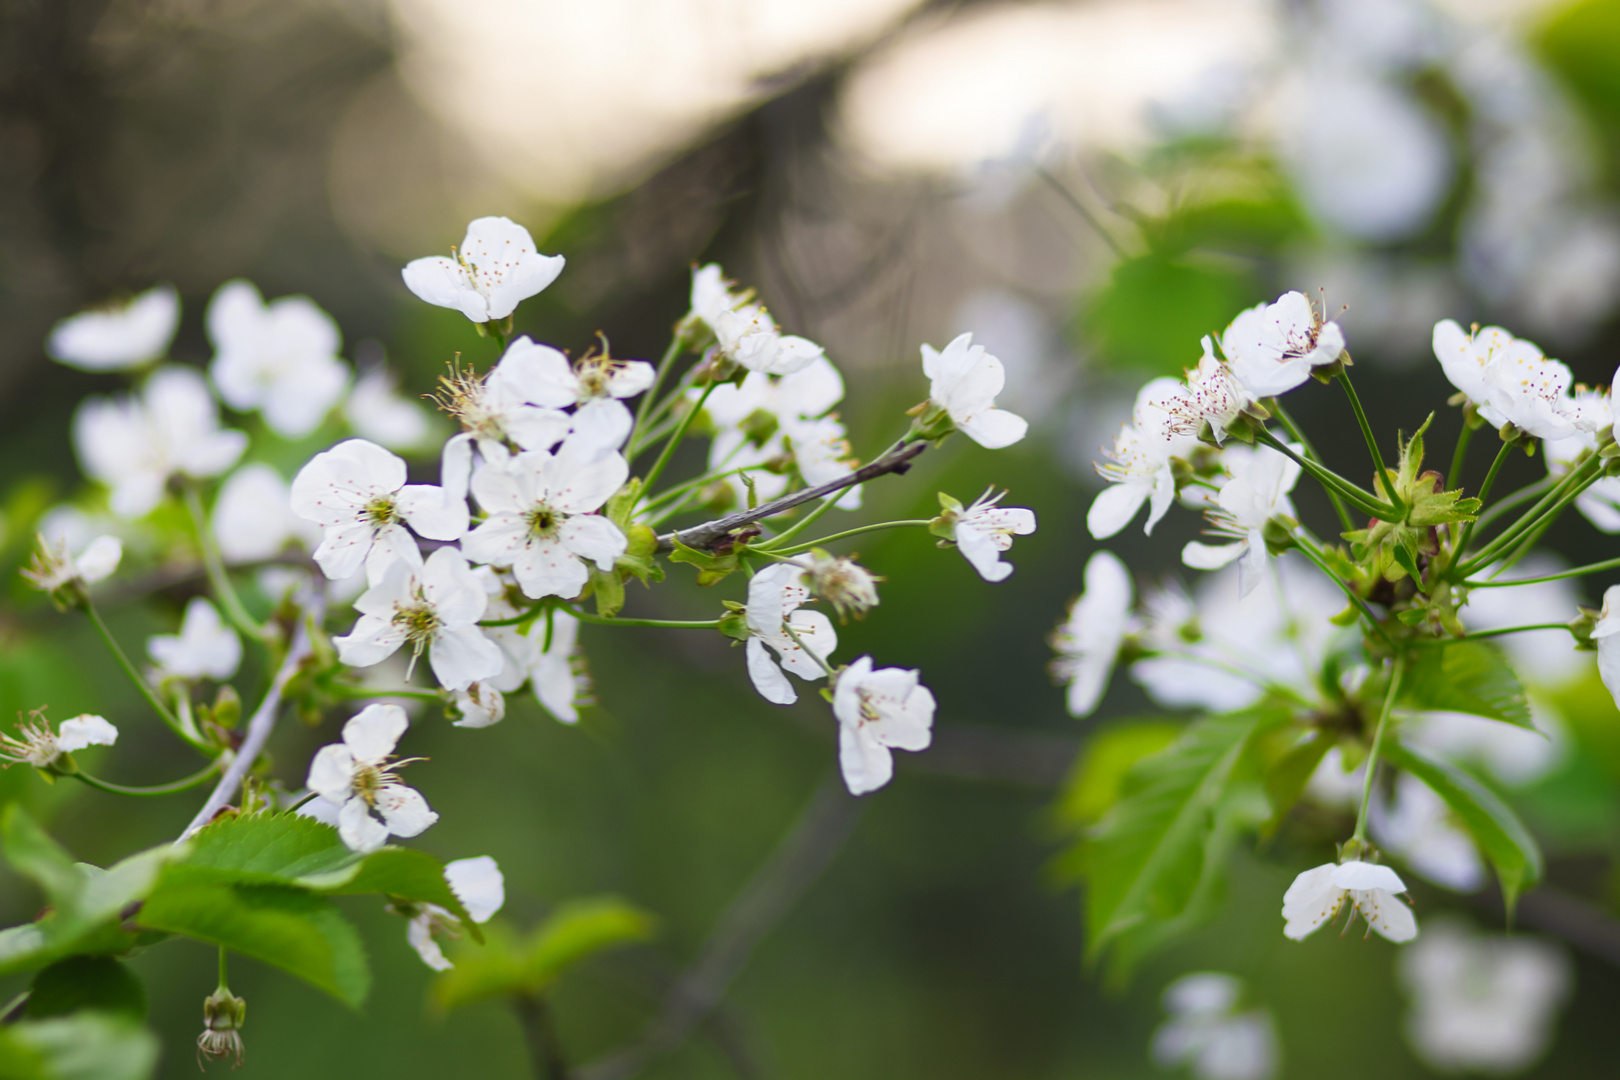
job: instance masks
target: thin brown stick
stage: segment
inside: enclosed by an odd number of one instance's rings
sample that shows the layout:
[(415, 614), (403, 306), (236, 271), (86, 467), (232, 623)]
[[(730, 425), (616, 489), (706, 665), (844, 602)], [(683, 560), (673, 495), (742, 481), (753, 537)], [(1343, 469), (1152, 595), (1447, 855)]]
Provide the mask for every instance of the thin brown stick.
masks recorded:
[(263, 699), (249, 721), (246, 735), (232, 762), (202, 807), (175, 843), (182, 842), (208, 823), (221, 808), (228, 804), (233, 794), (243, 781), (273, 730), (279, 714), (283, 689), (312, 649), (308, 625), (319, 623), (324, 614), (324, 603), (316, 599), (303, 606), (298, 626), (288, 650)]
[(572, 1080), (574, 1075), (568, 1064), (551, 1016), (549, 1005), (543, 997), (537, 994), (517, 994), (512, 997), (513, 1007), (518, 1017), (533, 1058), (537, 1077), (541, 1080)]
[(804, 504), (827, 496), (886, 474), (902, 474), (909, 470), (914, 459), (928, 447), (926, 442), (916, 441), (907, 443), (876, 460), (836, 480), (784, 496), (750, 510), (737, 512), (707, 523), (659, 537), (658, 550), (663, 553), (673, 550), (677, 539), (683, 546), (707, 551), (732, 532)]
[(636, 1044), (578, 1069), (578, 1080), (624, 1080), (641, 1072), (650, 1062), (679, 1048), (698, 1026), (711, 1016), (756, 946), (781, 920), (836, 856), (858, 820), (864, 802), (848, 795), (836, 773), (823, 780), (808, 805), (772, 855), (723, 914), (698, 957), (674, 984), (658, 1013)]

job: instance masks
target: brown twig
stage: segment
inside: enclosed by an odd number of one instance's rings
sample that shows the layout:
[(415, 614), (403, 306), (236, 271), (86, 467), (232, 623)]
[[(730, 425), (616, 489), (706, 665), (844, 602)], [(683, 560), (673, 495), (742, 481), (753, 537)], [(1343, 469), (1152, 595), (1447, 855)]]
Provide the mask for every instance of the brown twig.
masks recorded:
[(676, 531), (659, 537), (657, 550), (664, 553), (673, 550), (677, 540), (684, 546), (700, 550), (708, 550), (730, 533), (808, 502), (816, 500), (889, 473), (902, 474), (908, 471), (914, 459), (928, 447), (926, 442), (916, 441), (907, 443), (845, 476), (830, 482), (787, 495), (750, 510), (738, 512), (689, 529)]
[(830, 775), (821, 783), (808, 805), (777, 849), (723, 914), (697, 959), (675, 983), (659, 1012), (634, 1045), (580, 1068), (578, 1080), (623, 1080), (638, 1073), (654, 1059), (674, 1051), (713, 1012), (761, 939), (781, 920), (838, 853), (856, 823), (864, 804), (846, 793), (837, 774)]
[(553, 1022), (548, 1003), (539, 994), (517, 994), (512, 999), (513, 1007), (518, 1017), (533, 1058), (537, 1077), (541, 1080), (572, 1080), (573, 1074), (569, 1067)]
[(319, 624), (324, 614), (324, 603), (317, 599), (302, 606), (302, 614), (287, 653), (259, 706), (250, 719), (245, 737), (232, 762), (202, 807), (175, 843), (182, 842), (208, 823), (221, 808), (227, 805), (236, 789), (240, 786), (273, 730), (279, 714), (283, 689), (312, 649), (308, 626)]

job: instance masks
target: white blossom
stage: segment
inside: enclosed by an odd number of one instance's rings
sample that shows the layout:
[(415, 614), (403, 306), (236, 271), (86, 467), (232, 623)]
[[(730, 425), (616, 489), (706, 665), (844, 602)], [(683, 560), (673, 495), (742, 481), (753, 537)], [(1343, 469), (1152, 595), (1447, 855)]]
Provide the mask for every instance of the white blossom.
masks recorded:
[(1359, 861), (1350, 861), (1340, 864), (1326, 864), (1301, 873), (1285, 893), (1282, 914), (1286, 921), (1284, 935), (1293, 940), (1302, 940), (1319, 927), (1337, 916), (1347, 900), (1372, 929), (1391, 942), (1404, 943), (1417, 937), (1416, 919), (1411, 910), (1398, 896), (1407, 890), (1399, 876), (1390, 867)]
[[(837, 646), (837, 634), (828, 615), (818, 611), (798, 610), (810, 597), (810, 590), (804, 583), (804, 569), (788, 563), (775, 563), (756, 573), (749, 583), (744, 619), (750, 635), (745, 646), (747, 669), (754, 685), (761, 695), (774, 704), (793, 704), (798, 695), (784, 671), (809, 681), (821, 678), (826, 674), (822, 664)], [(766, 646), (777, 654), (774, 660)]]
[(1396, 780), (1393, 799), (1386, 805), (1382, 799), (1375, 799), (1371, 808), (1370, 823), (1374, 837), (1381, 849), (1400, 858), (1414, 873), (1454, 892), (1471, 893), (1485, 884), (1485, 866), (1471, 836), (1455, 819), (1443, 799), (1412, 773), (1401, 773)]
[[(444, 865), (444, 877), (472, 921), (486, 923), (505, 903), (504, 878), (495, 860), (489, 855), (452, 861)], [(435, 933), (459, 938), (458, 923), (449, 911), (435, 904), (423, 903), (411, 906), (406, 938), (428, 966), (438, 971), (449, 970), (453, 965), (444, 956), (434, 938)]]
[(202, 597), (194, 597), (188, 602), (179, 635), (155, 635), (148, 638), (146, 651), (157, 666), (159, 678), (228, 680), (237, 672), (242, 656), (242, 644), (236, 632), (224, 623), (214, 605)]
[(1238, 315), (1221, 338), (1221, 346), (1235, 376), (1249, 394), (1258, 399), (1282, 394), (1306, 382), (1314, 368), (1335, 362), (1346, 348), (1344, 334), (1335, 321), (1324, 321), (1303, 293), (1290, 291), (1271, 304), (1263, 303)]
[[(564, 611), (551, 611), (549, 618), (542, 616), (526, 626), (512, 625), (486, 628), (486, 635), (500, 647), (506, 663), (502, 671), (488, 682), (490, 687), (502, 693), (513, 693), (527, 682), (538, 701), (555, 719), (571, 725), (579, 720), (578, 706), (589, 702), (593, 691), (578, 644), (578, 619)], [(489, 621), (509, 619), (520, 613), (506, 597), (506, 586), (490, 568), (478, 569), (491, 596), (485, 619)], [(456, 726), (475, 726), (462, 721)]]
[(441, 391), (434, 397), (440, 407), (459, 422), (464, 430), (446, 442), (443, 452), (442, 483), (457, 497), (465, 495), (473, 466), (473, 451), (475, 446), (485, 461), (505, 461), (513, 447), (530, 451), (551, 450), (569, 434), (574, 420), (559, 408), (538, 404), (556, 395), (547, 373), (559, 363), (566, 368), (568, 360), (561, 352), (523, 336), (512, 341), (495, 367), (483, 376), (458, 368), (441, 379)]
[(321, 527), (293, 513), (291, 488), (274, 467), (263, 463), (253, 463), (239, 468), (229, 476), (221, 487), (211, 514), (212, 529), (223, 559), (230, 564), (266, 561), (280, 555), (289, 544), (295, 542), (312, 548), (320, 543), (323, 531)]
[(1266, 446), (1232, 449), (1223, 458), (1231, 478), (1217, 494), (1217, 508), (1209, 510), (1210, 532), (1231, 538), (1230, 543), (1214, 546), (1192, 541), (1183, 548), (1183, 563), (1198, 570), (1214, 570), (1237, 560), (1239, 568), (1240, 595), (1248, 595), (1260, 582), (1269, 556), (1264, 537), (1265, 525), (1277, 517), (1292, 518), (1295, 512), (1288, 496), (1300, 474), (1301, 466), (1285, 454)]
[(1161, 1068), (1188, 1067), (1191, 1075), (1202, 1080), (1266, 1080), (1276, 1074), (1279, 1054), (1275, 1029), (1268, 1011), (1263, 1008), (1239, 1009), (1243, 988), (1236, 976), (1215, 972), (1198, 972), (1181, 977), (1167, 987), (1161, 1000), (1170, 1017), (1153, 1033), (1151, 1049), (1154, 1062)]
[(918, 671), (895, 668), (873, 669), (870, 657), (864, 656), (839, 671), (833, 689), (833, 711), (840, 724), (840, 765), (846, 785), (852, 795), (861, 795), (885, 786), (893, 776), (892, 749), (919, 751), (929, 747), (936, 702), (931, 692), (918, 682)]
[(1496, 429), (1508, 423), (1535, 437), (1552, 440), (1568, 438), (1578, 431), (1574, 403), (1569, 393), (1573, 377), (1567, 367), (1559, 361), (1546, 359), (1538, 347), (1496, 326), (1466, 334), (1454, 320), (1437, 322), (1433, 335), (1433, 349), (1449, 381), (1477, 407), (1480, 415)]
[(1143, 605), (1146, 615), (1142, 643), (1153, 655), (1132, 664), (1131, 675), (1159, 703), (1169, 708), (1196, 708), (1218, 713), (1247, 708), (1278, 687), (1308, 701), (1323, 701), (1317, 674), (1338, 640), (1353, 634), (1328, 621), (1344, 607), (1343, 594), (1302, 558), (1289, 553), (1278, 560), (1273, 574), (1264, 575), (1262, 585), (1245, 596), (1240, 594), (1237, 567), (1229, 567), (1200, 580), (1194, 599), (1175, 585), (1147, 592)]
[(343, 403), (342, 414), (353, 431), (359, 436), (395, 451), (407, 451), (424, 447), (433, 431), (429, 415), (420, 405), (399, 395), (397, 376), (379, 363), (361, 374)]
[(694, 270), (691, 294), (691, 316), (705, 323), (715, 335), (718, 355), (752, 371), (785, 376), (802, 369), (824, 356), (823, 348), (806, 339), (782, 333), (763, 305), (754, 302), (751, 290), (740, 293), (734, 292), (716, 263)]
[(57, 322), (48, 338), (46, 349), (51, 357), (67, 365), (87, 371), (111, 371), (135, 368), (165, 355), (177, 328), (180, 312), (179, 297), (172, 286), (162, 285), (146, 291), (122, 303), (88, 310)]
[(1121, 531), (1146, 501), (1151, 504), (1144, 531), (1148, 535), (1175, 500), (1176, 488), (1173, 460), (1187, 458), (1200, 445), (1195, 437), (1176, 433), (1171, 426), (1168, 405), (1182, 393), (1179, 381), (1168, 377), (1151, 380), (1138, 394), (1133, 411), (1133, 421), (1122, 428), (1109, 455), (1111, 462), (1097, 465), (1097, 471), (1111, 484), (1094, 499), (1087, 516), (1087, 529), (1095, 539), (1105, 539)]
[(1599, 674), (1610, 692), (1620, 704), (1620, 585), (1614, 585), (1605, 590), (1599, 620), (1593, 628), (1591, 636), (1597, 646)]
[(439, 819), (419, 793), (399, 780), (396, 770), (416, 759), (396, 760), (392, 752), (410, 724), (404, 710), (395, 705), (371, 704), (344, 724), (341, 743), (323, 746), (313, 758), (306, 784), (319, 797), (300, 809), (318, 820), (334, 820), (342, 840), (352, 850), (364, 853), (383, 847), (390, 835), (414, 838)]
[(1397, 965), (1400, 979), (1412, 1001), (1404, 1028), (1417, 1056), (1434, 1068), (1450, 1072), (1473, 1071), (1506, 1076), (1524, 1070), (1541, 1057), (1552, 1040), (1554, 1019), (1571, 990), (1571, 965), (1562, 950), (1543, 940), (1519, 936), (1482, 935), (1453, 919), (1438, 919), (1426, 929), (1423, 938), (1402, 952)]
[(1067, 685), (1067, 711), (1076, 718), (1088, 716), (1100, 702), (1124, 637), (1130, 629), (1133, 592), (1131, 578), (1124, 564), (1109, 551), (1097, 551), (1089, 558), (1084, 571), (1084, 591), (1072, 601), (1067, 616), (1050, 640), (1058, 655), (1050, 665), (1055, 679)]
[(1229, 430), (1255, 401), (1255, 395), (1239, 378), (1232, 366), (1215, 356), (1211, 337), (1202, 338), (1203, 355), (1175, 392), (1166, 394), (1158, 405), (1168, 414), (1167, 427), (1178, 436), (1203, 438), (1207, 426), (1209, 436), (1218, 444), (1223, 443)]
[[(722, 383), (708, 392), (703, 408), (716, 430), (709, 450), (709, 471), (718, 472), (749, 468), (757, 499), (768, 500), (784, 493), (790, 480), (783, 465), (791, 459), (808, 485), (814, 486), (840, 478), (855, 468), (843, 425), (829, 412), (844, 396), (844, 383), (835, 366), (823, 356), (798, 371), (779, 377), (751, 371), (740, 384)], [(844, 489), (835, 505), (842, 509), (857, 509), (861, 501), (860, 486)], [(736, 475), (723, 479), (740, 503), (747, 489)], [(695, 403), (704, 393), (695, 389), (688, 394)]]
[(520, 302), (541, 292), (557, 278), (565, 264), (564, 256), (540, 256), (529, 232), (506, 217), (482, 217), (471, 222), (460, 249), (452, 248), (452, 257), (434, 256), (414, 260), (402, 270), (404, 282), (413, 293), (430, 304), (457, 309), (473, 322), (480, 323), (508, 318)]
[(176, 474), (199, 479), (215, 476), (229, 469), (241, 455), (248, 438), (240, 431), (219, 429), (217, 409), (202, 376), (193, 369), (169, 365), (150, 375), (138, 394), (113, 398), (91, 397), (82, 402), (74, 417), (74, 442), (81, 463), (89, 476), (111, 487), (112, 512), (126, 518), (142, 517), (161, 501), (168, 479)]
[[(1610, 392), (1607, 388), (1590, 388), (1577, 385), (1568, 411), (1576, 430), (1567, 438), (1545, 441), (1542, 447), (1550, 478), (1555, 481), (1565, 476), (1583, 454), (1597, 451), (1599, 434), (1611, 435), (1615, 421)], [(1601, 476), (1576, 497), (1575, 508), (1599, 530), (1611, 534), (1620, 533), (1620, 477)], [(1526, 562), (1516, 572), (1522, 576), (1533, 576), (1525, 570)], [(1522, 636), (1516, 635), (1507, 639), (1509, 646)]]
[(287, 296), (266, 305), (255, 286), (243, 279), (224, 284), (213, 297), (207, 316), (208, 333), (216, 351), (209, 372), (223, 402), (239, 412), (260, 410), (271, 429), (286, 438), (297, 439), (312, 433), (343, 396), (349, 380), (349, 368), (338, 356), (341, 338), (334, 320), (305, 296)]
[(930, 401), (946, 411), (957, 428), (984, 447), (991, 449), (1003, 448), (1021, 440), (1027, 432), (1028, 423), (1013, 413), (994, 407), (995, 398), (1003, 389), (1006, 375), (1001, 361), (980, 346), (973, 345), (971, 332), (956, 336), (941, 352), (926, 344), (921, 346), (924, 373), (931, 380)]
[(471, 489), (488, 517), (466, 537), (463, 547), (471, 560), (499, 567), (510, 567), (525, 595), (534, 598), (577, 595), (589, 580), (590, 564), (607, 573), (628, 547), (623, 530), (598, 512), (628, 477), (628, 463), (615, 451), (589, 461), (580, 456), (570, 438), (555, 455), (544, 450), (523, 452), (505, 461), (485, 463), (474, 476)]
[[(572, 365), (563, 353), (546, 345), (533, 345), (523, 352), (522, 387), (527, 404), (552, 408), (573, 407), (570, 441), (575, 453), (584, 460), (594, 460), (622, 447), (633, 425), (632, 415), (621, 399), (632, 397), (649, 389), (655, 378), (655, 368), (645, 361), (616, 359), (606, 354), (589, 354)], [(525, 449), (549, 448), (536, 446)]]
[(52, 732), (40, 709), (31, 713), (30, 719), (17, 724), (19, 735), (0, 735), (0, 767), (8, 768), (12, 764), (25, 764), (42, 769), (49, 767), (64, 753), (71, 753), (93, 745), (114, 745), (118, 730), (101, 716), (84, 714), (62, 722), (57, 732)]
[(381, 662), (404, 645), (409, 646), (415, 659), (427, 650), (434, 675), (443, 687), (455, 691), (500, 674), (505, 662), (500, 650), (477, 626), (487, 606), (486, 592), (461, 553), (453, 548), (441, 548), (432, 553), (420, 568), (403, 561), (392, 563), (378, 584), (371, 587), (354, 603), (362, 615), (349, 635), (332, 639), (342, 663), (365, 668)]
[(490, 681), (474, 682), (465, 688), (455, 691), (453, 701), (460, 718), (454, 722), (454, 727), (479, 728), (492, 726), (505, 718), (505, 702), (503, 693)]
[(1026, 508), (1010, 507), (1004, 508), (997, 505), (1008, 492), (992, 495), (993, 487), (967, 508), (945, 515), (952, 518), (951, 525), (954, 541), (963, 555), (985, 581), (1002, 582), (1014, 571), (1012, 565), (1001, 560), (1001, 554), (1011, 548), (1014, 535), (1028, 535), (1036, 530), (1035, 512)]
[(291, 488), (291, 508), (300, 517), (324, 527), (323, 538), (312, 556), (325, 574), (332, 579), (345, 579), (364, 565), (369, 583), (376, 584), (396, 561), (418, 566), (422, 560), (416, 543), (404, 527), (406, 523), (427, 539), (453, 541), (464, 535), (468, 524), (467, 505), (438, 487), (406, 484), (407, 466), (401, 458), (366, 440), (351, 439), (315, 456), (297, 474)]
[(75, 557), (64, 539), (53, 543), (42, 531), (37, 540), (38, 545), (32, 565), (23, 571), (24, 576), (37, 588), (49, 594), (73, 582), (88, 584), (109, 578), (116, 570), (122, 558), (122, 542), (114, 536), (103, 535), (91, 540)]

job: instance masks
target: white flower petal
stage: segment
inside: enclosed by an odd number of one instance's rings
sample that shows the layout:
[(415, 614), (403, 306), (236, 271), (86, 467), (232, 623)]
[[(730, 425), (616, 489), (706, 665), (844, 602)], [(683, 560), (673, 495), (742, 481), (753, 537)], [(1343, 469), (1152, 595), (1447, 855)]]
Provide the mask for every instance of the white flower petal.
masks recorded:
[(489, 855), (452, 861), (445, 865), (444, 872), (449, 885), (475, 922), (485, 923), (505, 904), (504, 878), (495, 860)]
[(62, 722), (55, 741), (59, 750), (70, 753), (92, 745), (114, 745), (118, 734), (116, 727), (102, 717), (90, 714), (84, 714)]

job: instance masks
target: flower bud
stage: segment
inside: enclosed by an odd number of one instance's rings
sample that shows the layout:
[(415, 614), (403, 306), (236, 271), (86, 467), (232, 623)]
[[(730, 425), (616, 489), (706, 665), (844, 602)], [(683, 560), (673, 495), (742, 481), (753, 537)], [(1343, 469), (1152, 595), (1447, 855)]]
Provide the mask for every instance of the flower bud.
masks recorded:
[(203, 1058), (216, 1062), (228, 1056), (233, 1058), (232, 1069), (240, 1067), (244, 1059), (244, 1044), (239, 1032), (245, 1021), (246, 1004), (242, 998), (234, 997), (227, 987), (221, 986), (204, 1001), (204, 1030), (198, 1037), (197, 1042), (199, 1067), (203, 1066)]

